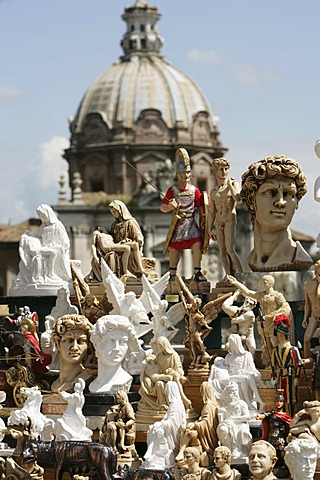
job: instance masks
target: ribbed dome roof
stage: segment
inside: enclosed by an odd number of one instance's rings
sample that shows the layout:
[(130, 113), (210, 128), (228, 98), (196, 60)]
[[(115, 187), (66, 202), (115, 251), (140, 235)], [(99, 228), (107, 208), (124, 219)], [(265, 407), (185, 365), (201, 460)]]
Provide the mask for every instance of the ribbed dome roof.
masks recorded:
[(121, 61), (111, 66), (106, 72), (102, 73), (87, 91), (80, 105), (76, 120), (77, 128), (81, 130), (81, 126), (87, 114), (97, 112), (104, 114), (109, 128), (114, 128), (118, 122), (122, 122), (124, 127), (131, 128), (143, 109), (157, 109), (162, 113), (162, 117), (169, 128), (173, 128), (178, 121), (181, 127), (187, 127), (191, 124), (193, 116), (197, 113), (207, 111), (212, 119), (211, 109), (199, 88), (189, 77), (161, 57), (155, 56), (146, 56), (144, 57), (131, 57), (130, 61)]
[(159, 110), (168, 128), (188, 128), (196, 114), (207, 111), (210, 130), (215, 130), (213, 116), (208, 103), (197, 85), (184, 73), (172, 65), (160, 55), (160, 50), (163, 44), (163, 40), (157, 31), (156, 23), (160, 17), (157, 8), (142, 0), (138, 0), (133, 6), (126, 8), (122, 17), (127, 23), (127, 30), (121, 42), (124, 53), (123, 57), (98, 77), (88, 90), (82, 100), (75, 118), (72, 123), (73, 134), (82, 132), (86, 116), (93, 113), (99, 113), (109, 128), (113, 129), (120, 125), (126, 128), (132, 128), (142, 111), (146, 109), (154, 109)]

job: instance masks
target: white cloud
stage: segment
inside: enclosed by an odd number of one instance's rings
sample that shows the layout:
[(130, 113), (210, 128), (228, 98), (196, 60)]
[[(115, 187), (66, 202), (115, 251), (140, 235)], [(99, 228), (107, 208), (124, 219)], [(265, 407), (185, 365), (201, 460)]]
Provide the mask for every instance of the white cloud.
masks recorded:
[(233, 77), (236, 82), (242, 86), (252, 86), (260, 84), (271, 84), (278, 83), (281, 77), (274, 71), (268, 67), (264, 67), (259, 71), (249, 64), (243, 64), (241, 65), (233, 66)]
[(8, 85), (0, 85), (0, 100), (7, 100), (19, 98), (24, 97), (26, 94), (26, 90), (22, 88), (17, 87)]
[(62, 157), (63, 151), (69, 146), (69, 142), (65, 137), (55, 136), (50, 140), (40, 145), (40, 161), (37, 167), (38, 182), (41, 188), (44, 188), (57, 185), (60, 175), (65, 174), (68, 169), (67, 162)]
[(221, 56), (216, 52), (212, 50), (201, 50), (193, 49), (187, 53), (186, 58), (192, 62), (195, 63), (210, 65), (214, 65), (214, 66), (220, 63), (221, 61)]

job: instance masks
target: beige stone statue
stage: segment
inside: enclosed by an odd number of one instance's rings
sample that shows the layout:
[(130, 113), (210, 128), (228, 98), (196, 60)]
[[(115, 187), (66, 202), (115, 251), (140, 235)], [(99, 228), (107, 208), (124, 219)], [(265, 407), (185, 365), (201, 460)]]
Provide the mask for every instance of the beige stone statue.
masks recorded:
[[(99, 226), (96, 229), (93, 234), (91, 247), (92, 257), (91, 265), (92, 269), (90, 273), (86, 278), (91, 281), (102, 282), (101, 269), (101, 258), (103, 258), (113, 271), (119, 276), (124, 275), (133, 276), (132, 272), (129, 269), (129, 261), (131, 257), (132, 265), (137, 265), (137, 273), (141, 275), (144, 271), (142, 264), (142, 255), (138, 241), (131, 241), (128, 239), (124, 239), (118, 242), (115, 242), (113, 236), (106, 232), (104, 228)], [(118, 206), (118, 200), (114, 207), (109, 207), (111, 213), (117, 216), (116, 209)], [(132, 219), (132, 225), (138, 229)]]
[(135, 448), (136, 429), (135, 420), (135, 414), (133, 408), (128, 399), (127, 393), (123, 390), (119, 390), (116, 394), (117, 405), (111, 407), (106, 413), (105, 419), (100, 432), (99, 441), (102, 443), (113, 447), (117, 454), (128, 456), (133, 460), (138, 459), (138, 455)]
[(165, 392), (165, 387), (168, 381), (176, 381), (183, 402), (186, 409), (191, 408), (191, 402), (186, 396), (183, 390), (183, 385), (187, 379), (186, 379), (179, 355), (174, 349), (166, 337), (159, 337), (151, 342), (151, 346), (153, 350), (154, 354), (148, 354), (144, 361), (140, 376), (140, 391), (141, 399), (139, 403), (139, 412), (154, 410), (157, 411), (166, 411), (168, 404), (167, 398)]
[(190, 350), (191, 358), (189, 369), (205, 369), (209, 370), (209, 362), (212, 358), (207, 351), (204, 342), (205, 338), (209, 335), (212, 329), (209, 323), (215, 320), (221, 310), (223, 302), (230, 294), (227, 294), (220, 297), (207, 303), (201, 308), (202, 302), (201, 298), (192, 296), (193, 295), (182, 279), (179, 274), (176, 274), (176, 283), (177, 289), (186, 313), (186, 337), (184, 341), (185, 346)]
[(184, 459), (186, 467), (185, 471), (182, 472), (182, 480), (208, 480), (211, 474), (209, 470), (200, 466), (200, 453), (198, 449), (194, 447), (187, 447), (184, 452)]
[(303, 320), (302, 325), (306, 330), (304, 336), (304, 357), (309, 359), (310, 355), (310, 346), (311, 340), (316, 330), (320, 325), (320, 259), (314, 264), (315, 275), (313, 279), (309, 280), (304, 283), (305, 302), (304, 311), (304, 316)]
[(213, 385), (208, 382), (203, 382), (200, 387), (200, 392), (202, 396), (203, 406), (199, 419), (194, 422), (188, 423), (181, 433), (180, 446), (180, 450), (175, 460), (180, 464), (184, 459), (186, 463), (187, 450), (191, 447), (196, 449), (199, 453), (199, 458), (198, 460), (201, 466), (205, 466), (207, 467), (211, 465), (215, 449), (218, 445), (218, 437), (216, 431), (218, 423), (218, 406), (215, 395)]
[(273, 276), (269, 275), (263, 275), (260, 280), (262, 289), (257, 291), (252, 290), (231, 276), (228, 276), (229, 281), (245, 295), (254, 299), (259, 303), (263, 318), (261, 318), (262, 322), (259, 326), (262, 343), (262, 360), (265, 366), (270, 365), (270, 359), (273, 347), (277, 345), (277, 339), (274, 334), (274, 326), (273, 321), (276, 316), (280, 314), (284, 314), (292, 318), (292, 314), (290, 305), (286, 300), (283, 294), (274, 289), (275, 280)]
[(222, 305), (222, 310), (231, 317), (231, 326), (227, 333), (228, 335), (236, 333), (236, 334), (240, 335), (242, 342), (246, 349), (254, 356), (256, 349), (256, 343), (254, 335), (255, 315), (252, 309), (257, 305), (257, 301), (250, 297), (245, 297), (243, 304), (239, 306), (233, 304), (238, 300), (240, 292), (238, 289), (236, 292), (225, 300)]
[(139, 224), (129, 211), (125, 204), (119, 200), (114, 200), (109, 205), (109, 210), (115, 219), (111, 226), (110, 231), (112, 237), (115, 243), (115, 247), (120, 254), (123, 248), (122, 263), (118, 271), (118, 276), (124, 275), (132, 275), (140, 277), (142, 274), (146, 273), (143, 266), (142, 261), (143, 256), (142, 251), (144, 240)]
[(210, 191), (210, 214), (211, 236), (217, 243), (221, 262), (226, 274), (234, 274), (235, 271), (242, 272), (242, 268), (240, 260), (235, 250), (237, 217), (236, 216), (236, 207), (237, 203), (240, 199), (240, 187), (233, 177), (228, 178), (230, 166), (230, 162), (223, 158), (216, 158), (212, 164), (212, 168), (216, 181), (216, 186)]
[(218, 446), (214, 451), (214, 455), (213, 457), (215, 466), (210, 477), (210, 480), (220, 480), (224, 479), (229, 480), (241, 480), (241, 476), (240, 472), (236, 469), (231, 467), (231, 452), (229, 448), (225, 446)]
[(92, 371), (86, 370), (85, 365), (89, 355), (89, 350), (91, 329), (91, 325), (88, 319), (82, 315), (72, 314), (70, 315), (65, 315), (59, 318), (54, 326), (52, 336), (58, 351), (60, 368), (59, 377), (51, 385), (52, 390), (58, 390), (73, 391), (74, 385), (79, 378), (83, 378), (86, 381), (90, 380), (93, 374)]
[(288, 440), (292, 441), (296, 438), (300, 438), (311, 439), (315, 440), (320, 447), (320, 401), (316, 400), (311, 401), (303, 401), (303, 408), (296, 413), (293, 418), (290, 425), (290, 430)]
[(262, 159), (250, 165), (242, 176), (242, 189), (240, 194), (244, 207), (250, 212), (254, 230), (254, 247), (248, 258), (248, 264), (253, 271), (301, 271), (308, 270), (312, 263), (312, 259), (299, 242), (293, 240), (289, 226), (301, 199), (307, 192), (306, 179), (299, 164), (294, 160), (284, 155), (274, 155)]
[(268, 442), (264, 440), (258, 440), (251, 445), (249, 452), (249, 469), (252, 476), (250, 480), (276, 480), (276, 477), (273, 472), (273, 468), (277, 460), (277, 456), (276, 449)]

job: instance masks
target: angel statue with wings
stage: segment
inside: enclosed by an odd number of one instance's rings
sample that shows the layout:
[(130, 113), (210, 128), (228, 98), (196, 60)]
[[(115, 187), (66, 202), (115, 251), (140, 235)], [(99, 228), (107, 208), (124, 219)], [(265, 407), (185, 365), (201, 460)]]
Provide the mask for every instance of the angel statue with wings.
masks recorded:
[(228, 293), (220, 297), (205, 304), (200, 311), (202, 302), (201, 298), (192, 296), (193, 295), (184, 282), (178, 273), (176, 276), (176, 282), (181, 300), (185, 309), (186, 331), (187, 335), (184, 341), (185, 346), (190, 350), (191, 356), (191, 362), (189, 368), (194, 369), (209, 369), (209, 363), (212, 357), (208, 354), (204, 342), (205, 338), (209, 335), (212, 330), (210, 323), (216, 319), (222, 308), (222, 304), (232, 293)]

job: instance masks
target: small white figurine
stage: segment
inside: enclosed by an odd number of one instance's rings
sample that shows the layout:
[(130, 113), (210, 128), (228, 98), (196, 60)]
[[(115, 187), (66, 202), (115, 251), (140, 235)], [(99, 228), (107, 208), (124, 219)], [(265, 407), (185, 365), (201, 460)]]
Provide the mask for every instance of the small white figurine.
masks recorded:
[(314, 439), (299, 438), (292, 441), (284, 448), (285, 452), (285, 462), (290, 470), (291, 478), (294, 480), (311, 480), (314, 478), (317, 462), (320, 455), (320, 447)]
[(152, 321), (153, 339), (157, 339), (161, 336), (165, 336), (171, 341), (173, 337), (180, 331), (174, 326), (184, 318), (185, 310), (182, 302), (176, 303), (168, 309), (168, 304), (167, 300), (161, 298), (168, 284), (170, 276), (170, 272), (168, 272), (160, 278), (157, 282), (151, 284), (145, 275), (142, 275), (143, 292), (140, 298), (147, 312), (151, 312), (153, 316)]
[(57, 322), (57, 319), (64, 315), (71, 314), (77, 314), (79, 313), (78, 308), (74, 305), (71, 304), (69, 290), (64, 286), (63, 286), (57, 290), (57, 297), (55, 305), (52, 309), (50, 313), (50, 314)]
[(51, 355), (51, 362), (48, 366), (49, 371), (55, 370), (59, 370), (59, 357), (57, 348), (54, 342), (52, 334), (55, 323), (55, 319), (50, 315), (45, 316), (45, 331), (41, 333), (40, 342), (40, 346), (42, 351), (46, 354)]
[(20, 262), (18, 275), (14, 281), (13, 288), (30, 284), (61, 285), (67, 285), (71, 279), (70, 260), (69, 252), (70, 246), (70, 241), (65, 228), (50, 206), (42, 204), (36, 210), (41, 222), (38, 233), (27, 231), (21, 236), (19, 247)]
[(222, 445), (226, 446), (232, 451), (232, 459), (240, 458), (243, 459), (247, 457), (252, 438), (248, 422), (250, 418), (249, 410), (246, 402), (240, 399), (238, 384), (234, 382), (230, 382), (225, 389), (221, 398), (223, 406), (219, 407), (218, 414), (219, 424), (217, 428), (218, 437)]
[(138, 339), (152, 329), (152, 323), (148, 316), (144, 305), (140, 299), (138, 299), (133, 291), (125, 292), (125, 285), (112, 271), (105, 261), (101, 258), (101, 273), (103, 282), (109, 302), (111, 302), (114, 308), (110, 311), (110, 315), (119, 315), (128, 317), (131, 323), (134, 326)]
[(143, 468), (157, 469), (172, 468), (175, 464), (175, 457), (179, 448), (180, 442), (180, 436), (181, 428), (186, 426), (186, 414), (184, 405), (181, 399), (178, 387), (176, 383), (171, 381), (166, 384), (166, 392), (168, 399), (169, 407), (163, 419), (150, 426), (147, 435), (147, 443), (148, 447), (144, 459)]
[(242, 344), (241, 337), (237, 334), (231, 334), (225, 347), (229, 352), (224, 359), (217, 357), (212, 365), (209, 379), (213, 384), (219, 404), (221, 404), (220, 397), (227, 383), (231, 380), (238, 383), (241, 398), (247, 403), (249, 409), (256, 412), (258, 408), (257, 402), (259, 405), (259, 410), (263, 409), (264, 403), (260, 395), (257, 387), (257, 383), (261, 378), (260, 372), (256, 369), (253, 358), (251, 353), (244, 348)]
[(243, 304), (239, 307), (233, 304), (239, 299), (240, 291), (238, 290), (224, 301), (222, 305), (222, 309), (231, 319), (231, 327), (228, 333), (236, 333), (240, 335), (243, 343), (247, 350), (254, 356), (256, 349), (256, 343), (254, 333), (255, 316), (253, 310), (257, 303), (257, 301), (250, 297), (245, 297)]
[(107, 392), (110, 393), (116, 393), (119, 389), (123, 389), (128, 392), (132, 382), (132, 376), (141, 366), (142, 361), (145, 357), (145, 353), (140, 344), (134, 328), (127, 317), (119, 315), (105, 315), (97, 320), (96, 324), (92, 327), (91, 340), (95, 348), (98, 361), (98, 376), (93, 380), (89, 386), (90, 392), (95, 393)]
[(69, 440), (76, 441), (91, 441), (93, 433), (91, 429), (87, 428), (86, 423), (86, 419), (82, 412), (83, 407), (85, 402), (85, 398), (83, 393), (85, 386), (85, 381), (80, 377), (75, 384), (74, 389), (74, 393), (68, 393), (64, 391), (59, 392), (61, 397), (69, 403), (62, 417), (57, 419), (54, 431), (55, 439), (59, 441)]
[(42, 396), (41, 391), (37, 386), (33, 387), (21, 387), (20, 390), (22, 394), (26, 395), (26, 400), (22, 409), (12, 411), (8, 419), (8, 426), (23, 424), (27, 421), (29, 416), (32, 420), (32, 431), (35, 436), (40, 436), (43, 441), (52, 440), (52, 433), (54, 426), (54, 421), (41, 413)]
[[(0, 446), (3, 445), (2, 440), (4, 439), (5, 433), (1, 433), (3, 432), (6, 430), (6, 426), (2, 418), (0, 416)], [(6, 392), (2, 391), (0, 391), (0, 403), (4, 402), (6, 399)], [(0, 407), (0, 411), (1, 411), (3, 407), (1, 404)]]
[(273, 473), (273, 468), (277, 460), (277, 456), (276, 449), (268, 442), (264, 440), (258, 440), (251, 445), (249, 453), (249, 470), (252, 475), (251, 480), (276, 480), (277, 478)]

